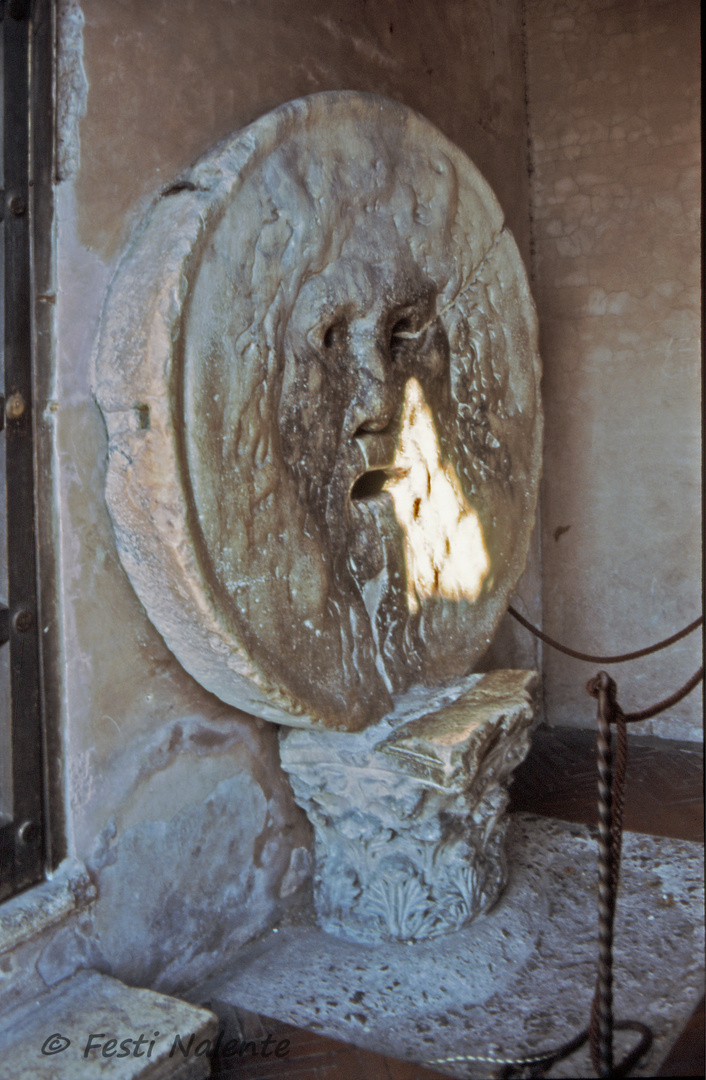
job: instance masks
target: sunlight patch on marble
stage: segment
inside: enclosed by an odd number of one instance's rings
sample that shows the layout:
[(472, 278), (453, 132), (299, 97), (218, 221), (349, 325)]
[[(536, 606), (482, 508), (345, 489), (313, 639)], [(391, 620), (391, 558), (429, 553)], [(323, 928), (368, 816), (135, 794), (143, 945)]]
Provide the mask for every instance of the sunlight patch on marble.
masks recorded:
[(440, 448), (432, 415), (419, 382), (411, 377), (406, 386), (403, 417), (391, 480), (386, 485), (393, 499), (397, 518), (404, 534), (409, 610), (415, 612), (424, 600), (436, 595), (453, 600), (476, 600), (491, 566), (485, 545), (478, 515), (465, 498), (456, 471), (450, 461), (442, 465)]

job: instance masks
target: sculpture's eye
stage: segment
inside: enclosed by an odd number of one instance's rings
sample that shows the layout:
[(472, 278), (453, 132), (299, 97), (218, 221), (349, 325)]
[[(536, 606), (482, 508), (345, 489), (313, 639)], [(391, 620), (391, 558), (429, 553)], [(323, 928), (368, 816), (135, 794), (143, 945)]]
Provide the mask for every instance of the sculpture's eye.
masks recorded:
[(391, 341), (393, 344), (397, 340), (403, 340), (414, 335), (415, 331), (414, 326), (414, 321), (410, 315), (406, 315), (396, 321), (391, 332)]
[(399, 316), (394, 323), (390, 332), (390, 355), (393, 360), (406, 349), (409, 343), (416, 340), (424, 323), (417, 312), (412, 309)]
[(328, 326), (324, 332), (322, 340), (325, 349), (329, 351), (334, 351), (342, 347), (345, 342), (347, 334), (347, 328), (345, 320), (337, 320)]

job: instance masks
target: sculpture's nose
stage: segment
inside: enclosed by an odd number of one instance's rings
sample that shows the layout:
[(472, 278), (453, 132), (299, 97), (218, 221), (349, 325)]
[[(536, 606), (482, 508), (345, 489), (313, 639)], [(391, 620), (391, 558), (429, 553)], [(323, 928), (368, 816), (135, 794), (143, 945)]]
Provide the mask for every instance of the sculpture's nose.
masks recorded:
[(354, 435), (381, 432), (387, 427), (397, 411), (399, 392), (389, 348), (384, 347), (377, 336), (372, 334), (359, 334), (351, 340), (350, 359), (354, 383), (354, 388), (350, 418), (351, 427)]

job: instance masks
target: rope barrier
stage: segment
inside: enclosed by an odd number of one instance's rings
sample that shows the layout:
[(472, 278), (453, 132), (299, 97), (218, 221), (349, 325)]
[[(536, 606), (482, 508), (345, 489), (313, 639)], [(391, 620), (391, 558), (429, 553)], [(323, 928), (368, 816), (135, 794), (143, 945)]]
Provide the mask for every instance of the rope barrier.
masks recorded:
[(654, 653), (675, 643), (692, 632), (703, 624), (703, 616), (700, 616), (681, 630), (660, 642), (638, 650), (613, 656), (602, 656), (581, 652), (570, 648), (555, 640), (533, 625), (510, 605), (507, 610), (518, 622), (540, 640), (557, 650), (576, 659), (592, 663), (606, 664), (627, 662)]
[(690, 693), (703, 678), (704, 670), (702, 665), (687, 682), (678, 690), (667, 698), (648, 708), (640, 711), (624, 714), (623, 718), (626, 723), (636, 722), (651, 718), (676, 704)]
[[(637, 1047), (615, 1069), (613, 1061), (613, 1033), (616, 1027), (612, 1010), (613, 966), (613, 934), (622, 842), (622, 821), (627, 762), (627, 724), (651, 718), (665, 711), (686, 697), (704, 677), (702, 665), (682, 687), (661, 701), (645, 709), (625, 714), (617, 702), (617, 683), (603, 670), (587, 683), (587, 692), (597, 699), (598, 838), (599, 848), (599, 880), (598, 901), (599, 923), (599, 955), (596, 983), (588, 1031), (593, 1065), (599, 1076), (613, 1078), (625, 1076), (650, 1047), (653, 1038), (650, 1029), (636, 1021), (622, 1022), (634, 1030), (641, 1029), (642, 1037)], [(660, 651), (684, 637), (703, 623), (702, 615), (677, 633), (645, 649), (602, 659), (597, 662), (623, 662)], [(589, 656), (570, 649), (548, 637), (510, 608), (511, 612), (519, 622), (547, 644), (579, 659), (590, 660)], [(612, 766), (611, 724), (617, 728), (615, 771)]]
[[(500, 1080), (510, 1080), (520, 1070), (522, 1075), (543, 1078), (552, 1066), (574, 1053), (589, 1041), (592, 1063), (599, 1076), (619, 1080), (627, 1076), (653, 1044), (653, 1034), (648, 1026), (637, 1020), (614, 1020), (612, 1006), (613, 976), (613, 936), (622, 844), (623, 810), (627, 765), (627, 724), (651, 718), (676, 704), (689, 694), (703, 678), (703, 666), (678, 690), (647, 709), (625, 714), (617, 702), (617, 683), (603, 670), (587, 682), (586, 691), (597, 700), (597, 737), (599, 864), (598, 912), (599, 916), (599, 957), (589, 1025), (573, 1039), (546, 1053), (517, 1058), (463, 1055), (436, 1059), (425, 1063), (432, 1065), (471, 1062), (501, 1065)], [(540, 631), (510, 606), (509, 611), (517, 621), (542, 641), (561, 652), (580, 660), (601, 663), (621, 663), (657, 652), (685, 637), (703, 623), (703, 615), (675, 634), (649, 647), (620, 655), (600, 657), (570, 649)], [(637, 1044), (616, 1067), (613, 1060), (613, 1035), (615, 1030), (631, 1030), (641, 1035)], [(611, 724), (616, 726), (616, 743), (614, 765), (612, 743)]]

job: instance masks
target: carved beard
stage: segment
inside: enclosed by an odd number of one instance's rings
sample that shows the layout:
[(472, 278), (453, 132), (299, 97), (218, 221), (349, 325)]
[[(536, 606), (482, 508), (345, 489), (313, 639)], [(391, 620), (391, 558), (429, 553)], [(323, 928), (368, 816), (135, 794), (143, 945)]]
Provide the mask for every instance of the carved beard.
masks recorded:
[(352, 501), (350, 508), (349, 546), (347, 556), (347, 571), (361, 595), (370, 623), (371, 630), (377, 649), (378, 667), (392, 694), (401, 692), (420, 676), (421, 663), (418, 653), (418, 615), (409, 611), (403, 534), (395, 515), (392, 498), (388, 491), (378, 495)]
[(305, 529), (310, 535), (315, 532), (328, 563), (329, 592), (328, 599), (329, 614), (340, 624), (341, 637), (350, 642), (353, 653), (360, 649), (362, 641), (368, 641), (376, 654), (375, 665), (390, 694), (400, 693), (419, 677), (421, 665), (418, 650), (418, 614), (409, 612), (403, 534), (397, 521), (391, 496), (387, 491), (371, 497), (351, 500), (348, 489), (350, 484), (345, 467), (335, 471), (330, 483), (323, 486), (296, 464), (286, 465), (295, 490), (297, 504), (306, 508)]

